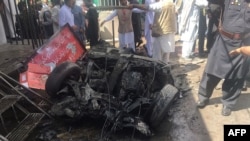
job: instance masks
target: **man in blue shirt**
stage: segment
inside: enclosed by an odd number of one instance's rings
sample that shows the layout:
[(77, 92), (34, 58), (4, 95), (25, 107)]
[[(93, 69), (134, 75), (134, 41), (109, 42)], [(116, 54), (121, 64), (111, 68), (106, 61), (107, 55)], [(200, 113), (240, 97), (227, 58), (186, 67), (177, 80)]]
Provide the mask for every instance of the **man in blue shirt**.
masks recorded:
[(71, 11), (72, 6), (73, 8), (74, 2), (76, 0), (64, 0), (64, 5), (60, 8), (59, 15), (59, 24), (60, 28), (61, 28), (68, 23), (72, 28), (75, 32), (76, 31), (78, 27), (74, 24), (74, 17)]
[(85, 33), (85, 16), (81, 7), (77, 5), (76, 6), (76, 1), (74, 0), (74, 4), (72, 8), (72, 12), (74, 17), (74, 24), (78, 27), (75, 31), (75, 32), (77, 36), (84, 45), (86, 44)]

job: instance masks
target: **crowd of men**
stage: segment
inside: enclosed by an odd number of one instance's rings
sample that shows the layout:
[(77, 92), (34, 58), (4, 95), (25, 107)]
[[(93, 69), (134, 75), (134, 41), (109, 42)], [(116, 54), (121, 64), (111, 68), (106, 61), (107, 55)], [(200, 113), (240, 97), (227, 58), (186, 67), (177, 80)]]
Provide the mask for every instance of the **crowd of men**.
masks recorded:
[[(203, 48), (204, 44), (204, 35), (206, 32), (207, 40), (207, 51), (209, 52), (206, 65), (199, 86), (197, 108), (203, 108), (207, 106), (217, 84), (223, 79), (222, 88), (222, 94), (221, 101), (223, 105), (221, 114), (224, 116), (229, 116), (234, 108), (241, 93), (245, 80), (246, 75), (249, 70), (248, 54), (249, 42), (249, 37), (250, 25), (249, 27), (250, 18), (248, 18), (250, 14), (246, 11), (250, 10), (249, 0), (209, 0), (205, 1), (201, 0), (182, 0), (183, 5), (180, 15), (179, 33), (183, 42), (182, 51), (182, 57), (188, 59), (192, 57), (192, 53), (197, 37), (199, 38), (198, 50), (201, 57), (204, 52)], [(206, 30), (205, 25), (204, 8), (206, 9), (209, 22)]]
[[(30, 3), (29, 8), (33, 10), (33, 12), (27, 9), (27, 3), (21, 0), (18, 4), (19, 13), (16, 17), (16, 31), (18, 35), (23, 38), (43, 38), (48, 39), (62, 27), (66, 24), (70, 25), (79, 39), (84, 45), (88, 41), (90, 42), (90, 46), (97, 44), (99, 40), (99, 27), (116, 16), (118, 17), (119, 25), (118, 31), (119, 35), (119, 42), (120, 48), (131, 48), (135, 52), (137, 47), (138, 47), (143, 43), (142, 36), (142, 29), (144, 30), (144, 35), (146, 42), (144, 46), (149, 57), (161, 60), (166, 63), (170, 63), (170, 53), (175, 51), (175, 34), (177, 33), (181, 35), (181, 39), (185, 48), (182, 48), (182, 57), (186, 59), (192, 58), (192, 53), (198, 33), (198, 27), (199, 29), (199, 51), (201, 56), (205, 50), (203, 48), (206, 29), (206, 16), (203, 16), (202, 20), (199, 21), (199, 11), (202, 16), (206, 12), (203, 12), (205, 8), (196, 6), (194, 0), (191, 2), (184, 0), (144, 0), (142, 5), (139, 4), (138, 0), (119, 0), (120, 6), (127, 6), (127, 8), (121, 9), (115, 9), (113, 13), (110, 14), (100, 25), (98, 19), (99, 19), (97, 10), (90, 7), (94, 7), (92, 0), (82, 0), (82, 5), (77, 5), (75, 0), (51, 0), (51, 4), (49, 4), (43, 0)], [(144, 17), (144, 28), (142, 28), (141, 24), (142, 17)], [(164, 9), (165, 15), (160, 9)], [(210, 28), (207, 33), (210, 34)], [(210, 41), (213, 42), (213, 37)], [(136, 7), (129, 7), (133, 5)]]
[[(61, 29), (64, 25), (69, 24), (79, 39), (85, 45), (87, 40), (86, 35), (89, 35), (89, 39), (91, 39), (92, 44), (92, 38), (93, 34), (90, 35), (85, 32), (92, 30), (85, 29), (94, 25), (99, 26), (97, 22), (98, 14), (94, 15), (92, 13), (93, 10), (88, 9), (93, 6), (92, 0), (82, 0), (82, 5), (77, 5), (75, 0), (51, 0), (49, 4), (48, 1), (34, 1), (36, 2), (30, 1), (29, 5), (24, 1), (20, 1), (17, 5), (19, 12), (16, 16), (15, 22), (16, 20), (15, 26), (16, 32), (18, 36), (24, 39), (37, 38), (41, 38), (48, 39), (54, 34)], [(88, 23), (92, 21), (95, 18), (93, 25), (92, 22), (88, 27)]]

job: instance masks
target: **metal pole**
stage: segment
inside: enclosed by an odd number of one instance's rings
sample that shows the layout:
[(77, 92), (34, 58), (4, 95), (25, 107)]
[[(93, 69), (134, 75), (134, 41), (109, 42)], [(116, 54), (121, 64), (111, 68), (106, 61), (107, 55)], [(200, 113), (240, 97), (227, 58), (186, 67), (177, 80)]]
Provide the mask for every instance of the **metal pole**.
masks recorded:
[[(8, 24), (12, 24), (8, 26), (12, 26), (13, 30), (14, 34), (13, 32), (14, 35), (15, 36), (10, 38), (15, 38), (16, 42), (17, 45), (18, 43), (16, 34), (16, 30), (14, 24), (13, 14), (12, 7), (10, 3), (10, 1), (8, 1), (9, 11), (10, 11), (11, 23)], [(11, 34), (13, 33), (10, 33), (10, 36), (13, 36)], [(11, 32), (12, 32), (12, 31), (11, 30)]]
[(115, 46), (115, 38), (114, 25), (114, 20), (112, 20), (112, 27), (113, 39), (113, 46)]
[[(18, 11), (17, 4), (16, 0), (13, 2), (15, 3), (16, 17), (16, 24), (19, 24), (21, 35), (19, 35), (18, 39), (19, 37), (22, 41), (22, 45), (24, 45), (24, 41), (23, 37), (20, 36), (23, 34), (21, 29), (21, 25), (20, 22), (21, 24), (20, 17), (20, 12)], [(16, 26), (15, 24), (15, 28), (16, 30)], [(17, 30), (16, 31), (17, 33)]]

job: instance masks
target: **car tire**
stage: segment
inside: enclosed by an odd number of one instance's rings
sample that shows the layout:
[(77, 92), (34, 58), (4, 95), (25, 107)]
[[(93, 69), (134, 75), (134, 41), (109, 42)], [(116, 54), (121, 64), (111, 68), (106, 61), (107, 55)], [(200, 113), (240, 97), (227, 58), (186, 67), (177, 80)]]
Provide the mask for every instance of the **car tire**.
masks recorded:
[(79, 66), (75, 63), (69, 62), (64, 62), (56, 67), (49, 75), (45, 85), (45, 89), (47, 93), (50, 97), (54, 98), (57, 96), (57, 92), (61, 89), (66, 85), (65, 81), (69, 79), (73, 80), (77, 80), (80, 78), (81, 70)]
[(154, 100), (153, 104), (153, 108), (150, 110), (152, 110), (149, 118), (149, 122), (151, 126), (151, 127), (155, 128), (160, 125), (160, 124), (164, 118), (167, 114), (167, 112), (169, 109), (172, 103), (177, 96), (178, 90), (177, 88), (172, 85), (168, 84), (163, 87)]

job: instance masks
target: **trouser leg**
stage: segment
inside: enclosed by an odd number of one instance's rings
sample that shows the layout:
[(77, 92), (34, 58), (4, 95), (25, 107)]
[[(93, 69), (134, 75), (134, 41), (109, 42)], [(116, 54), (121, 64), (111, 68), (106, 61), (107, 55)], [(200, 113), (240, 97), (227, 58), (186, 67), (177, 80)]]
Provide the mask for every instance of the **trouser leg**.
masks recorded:
[(162, 53), (160, 45), (159, 40), (158, 38), (153, 38), (153, 53), (152, 58), (159, 60), (162, 60), (163, 56), (162, 58)]
[(242, 88), (244, 83), (244, 79), (225, 79), (222, 85), (222, 92), (223, 96), (222, 96), (221, 100), (223, 104), (224, 105), (230, 108), (234, 108), (232, 107), (236, 104), (237, 100), (240, 95), (241, 91)]
[(135, 53), (135, 44), (136, 43), (132, 42), (128, 44), (129, 49), (130, 47)]
[(205, 72), (204, 71), (202, 78), (200, 82), (198, 94), (198, 97), (200, 101), (207, 100), (211, 97), (214, 89), (221, 79), (217, 77), (210, 74), (208, 74)]
[(146, 45), (147, 51), (149, 56), (152, 56), (152, 51), (153, 53), (152, 48), (152, 41), (151, 30), (149, 30), (148, 33), (145, 34), (146, 41)]
[(210, 52), (210, 50), (214, 41), (214, 37), (212, 32), (214, 24), (214, 22), (212, 18), (210, 19), (209, 20), (208, 26), (207, 39), (207, 43), (206, 47), (208, 52)]
[(205, 33), (207, 28), (206, 21), (206, 17), (204, 13), (204, 9), (200, 9), (199, 25), (198, 32), (198, 39), (199, 37), (198, 46), (198, 51), (200, 55), (203, 53), (204, 53), (204, 47)]
[(183, 41), (182, 50), (182, 57), (187, 58), (189, 58), (191, 56), (194, 43), (194, 41)]
[(218, 27), (219, 22), (217, 18), (218, 17), (213, 17), (213, 15), (211, 19), (209, 19), (208, 27), (207, 40), (207, 48), (208, 54), (213, 46), (213, 44), (215, 40), (215, 38), (217, 34), (217, 32), (213, 30), (213, 29), (215, 25), (217, 29)]
[(163, 54), (163, 59), (161, 60), (167, 64), (168, 62), (169, 64), (170, 53), (171, 52), (168, 52)]

